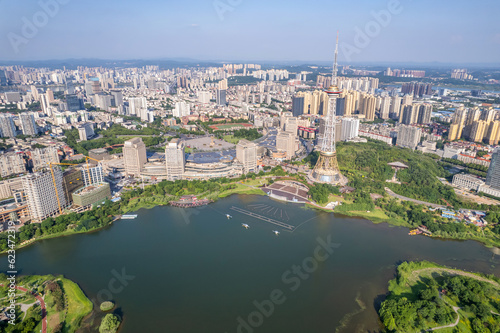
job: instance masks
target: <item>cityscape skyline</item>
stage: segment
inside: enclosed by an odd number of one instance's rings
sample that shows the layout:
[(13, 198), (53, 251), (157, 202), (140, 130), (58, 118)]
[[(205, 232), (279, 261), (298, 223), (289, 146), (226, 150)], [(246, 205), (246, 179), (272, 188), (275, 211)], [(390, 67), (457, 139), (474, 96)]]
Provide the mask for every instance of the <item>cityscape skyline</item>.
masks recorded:
[[(139, 5), (131, 1), (121, 1), (119, 7), (110, 2), (103, 5), (92, 0), (83, 4), (64, 0), (45, 0), (40, 2), (30, 1), (21, 5), (12, 1), (3, 1), (0, 6), (9, 16), (2, 19), (0, 25), (4, 37), (0, 39), (1, 61), (18, 61), (81, 58), (114, 59), (118, 60), (137, 59), (191, 58), (206, 61), (242, 60), (249, 61), (299, 61), (312, 62), (331, 61), (335, 31), (340, 30), (340, 42), (339, 59), (340, 63), (371, 62), (497, 63), (500, 50), (500, 33), (495, 32), (491, 25), (500, 6), (497, 2), (489, 1), (485, 5), (492, 9), (486, 12), (479, 6), (463, 1), (432, 3), (428, 1), (413, 2), (401, 0), (347, 3), (316, 1), (312, 3), (297, 3), (292, 8), (282, 1), (271, 3), (216, 0), (212, 2), (193, 1), (189, 6), (179, 3), (148, 1)], [(121, 14), (109, 16), (110, 9)]]

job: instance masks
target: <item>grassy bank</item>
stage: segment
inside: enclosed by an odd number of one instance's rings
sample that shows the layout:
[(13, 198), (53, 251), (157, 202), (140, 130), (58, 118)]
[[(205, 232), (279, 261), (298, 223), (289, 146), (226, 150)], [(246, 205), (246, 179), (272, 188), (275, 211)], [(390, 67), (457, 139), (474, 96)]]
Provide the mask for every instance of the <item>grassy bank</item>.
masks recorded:
[[(47, 314), (47, 332), (53, 332), (57, 331), (71, 333), (75, 332), (81, 328), (81, 323), (83, 318), (91, 313), (93, 309), (93, 304), (85, 295), (77, 284), (61, 276), (46, 275), (42, 276), (34, 275), (17, 277), (17, 286), (23, 287), (38, 294), (43, 297), (45, 303)], [(25, 313), (16, 309), (17, 315), (16, 325), (14, 327), (15, 332), (29, 331), (35, 332), (39, 332), (42, 326), (41, 307), (35, 304), (36, 298), (29, 292), (17, 291), (16, 305), (20, 306), (21, 304), (32, 305)], [(7, 285), (7, 280), (5, 274), (0, 274), (0, 284)], [(0, 300), (0, 306), (5, 306), (8, 301), (6, 297)], [(1, 293), (3, 298), (5, 293), (4, 286)], [(5, 331), (0, 327), (0, 331)]]
[(485, 276), (481, 274), (467, 272), (423, 261), (424, 262), (405, 262), (397, 267), (397, 277), (389, 282), (389, 293), (386, 300), (382, 303), (379, 312), (380, 317), (388, 332), (419, 332), (433, 328), (440, 328), (439, 332), (500, 332), (500, 323), (499, 316), (495, 314), (500, 312), (500, 305), (498, 301), (500, 294), (500, 288), (499, 279), (493, 276)]

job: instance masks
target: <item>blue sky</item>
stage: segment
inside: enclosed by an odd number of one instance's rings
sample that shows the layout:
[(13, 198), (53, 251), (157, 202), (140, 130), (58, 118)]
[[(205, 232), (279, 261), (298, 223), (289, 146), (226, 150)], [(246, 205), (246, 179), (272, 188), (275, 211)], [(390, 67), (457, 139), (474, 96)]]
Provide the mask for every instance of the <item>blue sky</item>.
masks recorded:
[[(347, 1), (325, 0), (292, 1), (274, 0), (190, 0), (178, 1), (84, 0), (0, 0), (0, 60), (36, 60), (78, 58), (133, 59), (176, 58), (186, 57), (203, 60), (248, 60), (324, 61), (332, 59), (336, 31), (340, 30), (340, 62), (449, 62), (500, 63), (500, 29), (498, 25), (500, 2), (496, 0), (470, 1), (390, 0), (386, 1), (370, 0)], [(44, 14), (41, 3), (59, 3), (49, 15)], [(390, 13), (378, 21), (372, 13)], [(30, 30), (25, 27), (33, 24), (37, 31)]]

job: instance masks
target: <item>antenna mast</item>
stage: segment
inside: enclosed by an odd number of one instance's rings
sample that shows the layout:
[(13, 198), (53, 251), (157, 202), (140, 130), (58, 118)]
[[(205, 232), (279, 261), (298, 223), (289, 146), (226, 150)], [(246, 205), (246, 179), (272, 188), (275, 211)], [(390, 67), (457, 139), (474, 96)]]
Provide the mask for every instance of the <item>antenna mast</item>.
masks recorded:
[(333, 86), (336, 82), (338, 68), (337, 65), (338, 51), (338, 47), (339, 33), (337, 30), (336, 45), (335, 52), (333, 69), (332, 74), (332, 84)]

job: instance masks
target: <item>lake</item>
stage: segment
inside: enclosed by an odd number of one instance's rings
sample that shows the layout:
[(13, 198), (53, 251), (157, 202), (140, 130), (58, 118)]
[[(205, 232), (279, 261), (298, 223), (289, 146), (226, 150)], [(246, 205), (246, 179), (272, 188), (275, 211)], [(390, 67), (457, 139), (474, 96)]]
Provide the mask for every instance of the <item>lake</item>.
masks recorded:
[[(395, 265), (406, 260), (428, 260), (456, 268), (500, 275), (499, 257), (479, 243), (471, 241), (447, 241), (408, 235), (408, 229), (381, 224), (376, 225), (367, 220), (340, 216), (307, 208), (301, 205), (274, 201), (264, 196), (233, 195), (208, 206), (188, 209), (164, 207), (138, 211), (138, 219), (118, 221), (106, 229), (91, 233), (45, 240), (18, 251), (16, 261), (23, 274), (62, 274), (79, 284), (89, 298), (100, 301), (112, 298), (124, 316), (121, 333), (153, 332), (199, 333), (204, 332), (264, 332), (312, 333), (335, 332), (366, 332), (380, 329), (376, 307), (387, 291), (387, 282), (395, 275)], [(282, 227), (244, 213), (245, 212), (297, 227), (291, 232)]]

